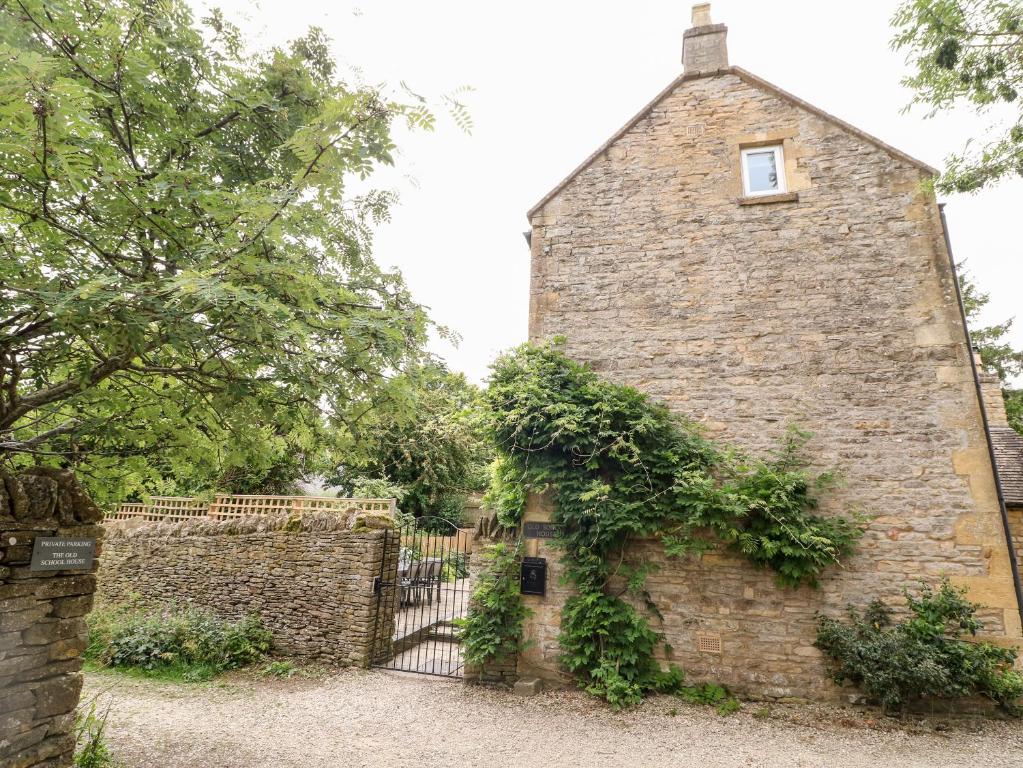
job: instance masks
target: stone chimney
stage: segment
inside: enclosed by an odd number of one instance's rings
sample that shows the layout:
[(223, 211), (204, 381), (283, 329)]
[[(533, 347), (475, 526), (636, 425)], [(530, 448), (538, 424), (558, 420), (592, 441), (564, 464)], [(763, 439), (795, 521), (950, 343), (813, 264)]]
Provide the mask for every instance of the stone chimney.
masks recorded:
[(723, 24), (713, 24), (710, 18), (710, 3), (703, 3), (692, 6), (692, 27), (683, 33), (683, 54), (682, 59), (685, 74), (695, 74), (725, 69), (729, 66), (726, 45), (727, 27)]
[(979, 353), (974, 350), (974, 358), (977, 365), (982, 398), (986, 412), (989, 427), (1009, 427), (1008, 419), (1002, 389), (1002, 384), (999, 376), (995, 373), (985, 370), (981, 362)]

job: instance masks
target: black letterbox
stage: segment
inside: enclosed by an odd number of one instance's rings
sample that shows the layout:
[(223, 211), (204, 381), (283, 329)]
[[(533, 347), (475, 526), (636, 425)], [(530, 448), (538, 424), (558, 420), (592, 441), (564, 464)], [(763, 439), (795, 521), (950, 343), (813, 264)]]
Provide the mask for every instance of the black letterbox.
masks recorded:
[(547, 562), (545, 558), (529, 557), (524, 557), (521, 564), (520, 579), (520, 592), (524, 595), (534, 595), (545, 596), (546, 590)]

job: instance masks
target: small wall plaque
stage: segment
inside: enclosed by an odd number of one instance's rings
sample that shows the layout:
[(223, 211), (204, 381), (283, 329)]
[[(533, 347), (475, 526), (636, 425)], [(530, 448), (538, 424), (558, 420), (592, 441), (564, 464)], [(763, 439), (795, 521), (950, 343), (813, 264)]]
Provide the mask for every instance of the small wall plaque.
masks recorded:
[(523, 523), (523, 536), (527, 539), (553, 539), (557, 537), (558, 531), (555, 525), (549, 522), (533, 521), (528, 521)]
[(547, 563), (546, 558), (524, 557), (521, 564), (520, 579), (520, 592), (524, 595), (533, 595), (544, 596), (546, 592), (546, 583)]
[(37, 537), (34, 542), (29, 571), (83, 570), (90, 570), (93, 564), (95, 553), (96, 540), (83, 538)]

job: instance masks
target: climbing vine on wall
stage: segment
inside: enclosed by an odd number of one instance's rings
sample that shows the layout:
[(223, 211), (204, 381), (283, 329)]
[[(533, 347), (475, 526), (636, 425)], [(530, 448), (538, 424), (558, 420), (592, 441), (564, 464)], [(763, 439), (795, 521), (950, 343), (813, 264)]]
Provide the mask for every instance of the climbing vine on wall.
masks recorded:
[(483, 554), (484, 565), (473, 591), (467, 616), (456, 621), (460, 627), (466, 662), (484, 668), (491, 662), (499, 662), (523, 650), (522, 634), (524, 621), (529, 613), (522, 600), (519, 590), (519, 564), (521, 556), (520, 547), (502, 541), (489, 547)]
[(560, 639), (563, 663), (587, 690), (620, 707), (636, 702), (647, 692), (671, 687), (676, 671), (662, 672), (654, 654), (664, 641), (640, 611), (624, 598), (628, 591), (641, 596), (646, 568), (628, 561), (628, 544), (638, 538), (660, 539), (668, 555), (680, 556), (722, 545), (773, 571), (780, 586), (816, 585), (820, 573), (850, 552), (861, 532), (855, 518), (815, 515), (815, 490), (825, 478), (811, 478), (799, 456), (807, 434), (792, 431), (778, 451), (766, 460), (749, 460), (733, 449), (721, 448), (702, 435), (699, 430), (633, 388), (612, 383), (563, 355), (559, 339), (549, 345), (524, 345), (496, 360), (487, 394), (491, 429), (501, 455), (491, 495), (503, 523), (510, 526), (519, 523), (528, 492), (549, 491), (554, 503), (553, 521), (559, 528), (565, 575), (577, 593), (563, 606)]

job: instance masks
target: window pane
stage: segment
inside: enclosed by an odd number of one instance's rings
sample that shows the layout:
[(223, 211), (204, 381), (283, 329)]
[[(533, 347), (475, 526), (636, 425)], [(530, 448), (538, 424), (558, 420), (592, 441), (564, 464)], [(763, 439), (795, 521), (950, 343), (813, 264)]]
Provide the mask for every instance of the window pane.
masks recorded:
[(769, 150), (762, 152), (751, 152), (746, 155), (748, 184), (750, 193), (764, 192), (778, 189), (778, 177), (774, 150)]

